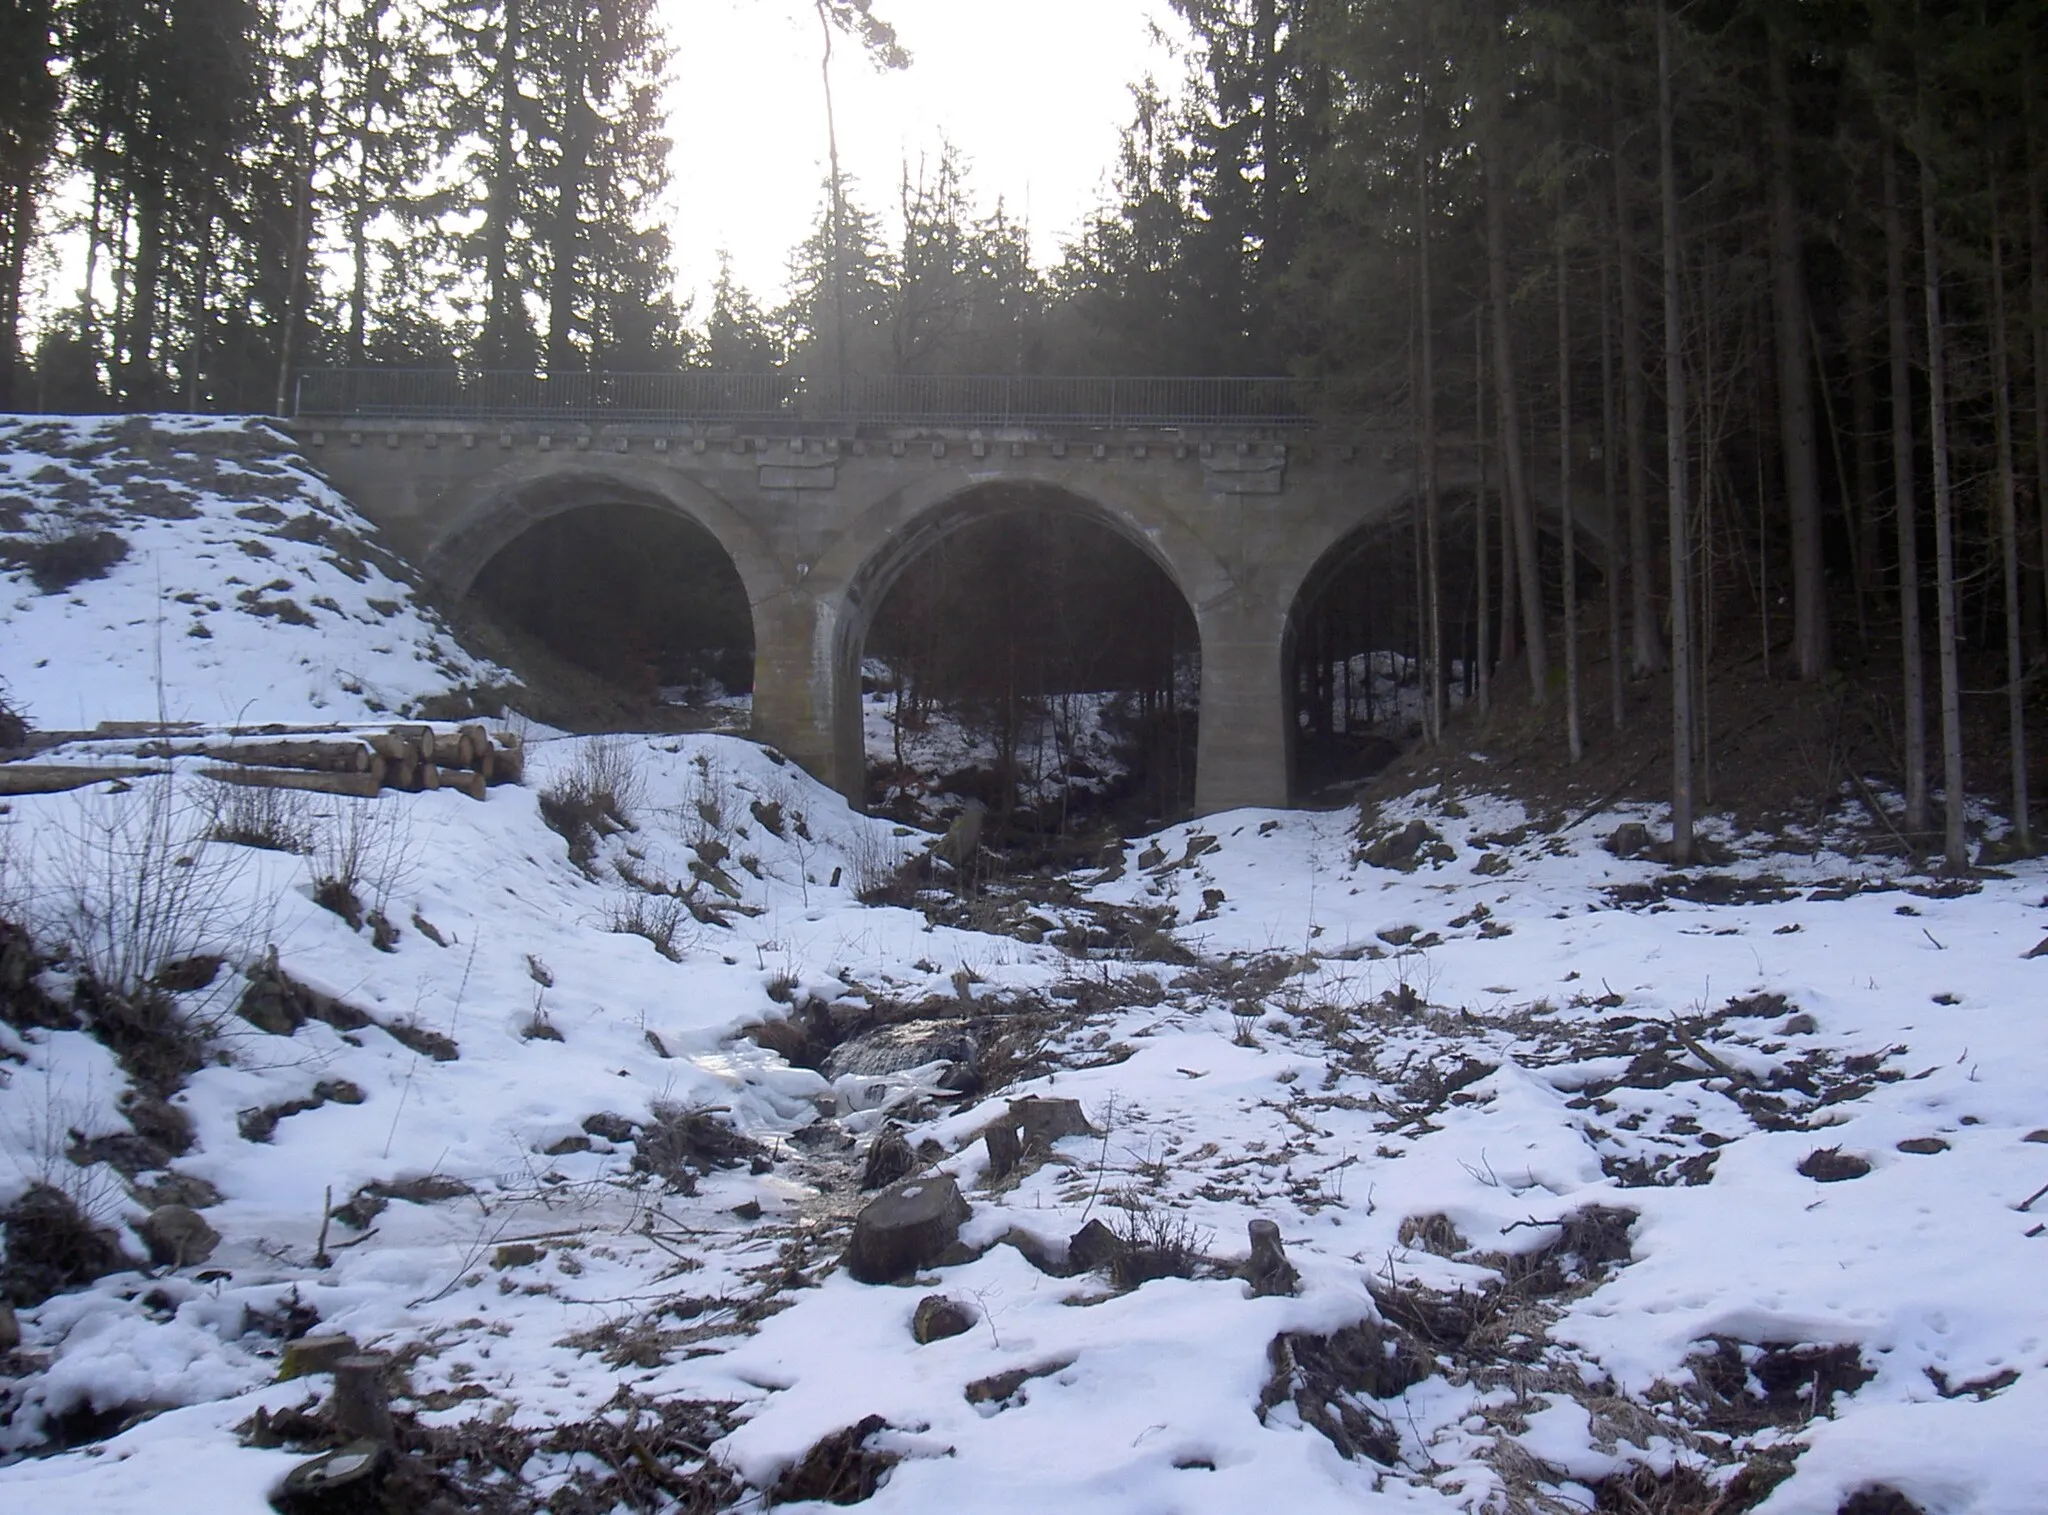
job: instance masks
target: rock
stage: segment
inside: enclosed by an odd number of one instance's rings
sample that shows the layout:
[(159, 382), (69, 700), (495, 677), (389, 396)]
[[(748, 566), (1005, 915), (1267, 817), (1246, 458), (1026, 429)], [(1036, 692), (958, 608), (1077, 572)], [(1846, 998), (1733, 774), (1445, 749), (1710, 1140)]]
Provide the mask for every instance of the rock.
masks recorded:
[(892, 1122), (885, 1125), (875, 1136), (867, 1149), (860, 1186), (864, 1190), (885, 1188), (910, 1176), (918, 1166), (917, 1159), (898, 1125)]
[(1295, 1295), (1299, 1290), (1299, 1274), (1285, 1256), (1278, 1226), (1270, 1220), (1259, 1219), (1249, 1222), (1250, 1258), (1239, 1272), (1250, 1282), (1253, 1296)]
[(926, 1295), (917, 1305), (912, 1322), (912, 1336), (921, 1345), (963, 1334), (972, 1328), (973, 1319), (966, 1307), (943, 1295)]
[(635, 1124), (624, 1117), (610, 1113), (598, 1113), (585, 1118), (581, 1128), (589, 1135), (614, 1143), (624, 1143), (633, 1141)]
[(341, 1333), (303, 1336), (285, 1345), (277, 1374), (277, 1382), (283, 1382), (316, 1373), (331, 1372), (338, 1361), (358, 1355), (360, 1347), (352, 1337)]
[(1932, 1155), (1949, 1150), (1949, 1145), (1944, 1139), (1929, 1136), (1903, 1140), (1896, 1144), (1896, 1150), (1911, 1155)]
[(1811, 1151), (1798, 1165), (1799, 1173), (1818, 1182), (1829, 1183), (1857, 1179), (1871, 1172), (1871, 1164), (1864, 1158), (1856, 1154), (1843, 1152), (1840, 1147), (1827, 1147)]
[(845, 1076), (882, 1077), (937, 1063), (947, 1064), (949, 1069), (938, 1081), (948, 1089), (964, 1088), (973, 1079), (981, 1045), (970, 1026), (958, 1020), (923, 1019), (894, 1022), (864, 1031), (835, 1046), (825, 1059), (821, 1071), (829, 1081)]
[(20, 1345), (21, 1335), (18, 1319), (13, 1306), (0, 1300), (0, 1353), (8, 1353), (13, 1351)]
[(544, 1155), (559, 1156), (590, 1151), (592, 1146), (591, 1137), (579, 1134), (561, 1138), (544, 1149)]
[(1440, 835), (1419, 819), (1413, 819), (1398, 831), (1382, 835), (1365, 847), (1361, 857), (1368, 865), (1413, 873), (1425, 862), (1438, 865), (1452, 861), (1457, 853)]
[(899, 1460), (899, 1454), (868, 1447), (867, 1442), (888, 1425), (880, 1415), (871, 1415), (823, 1438), (780, 1475), (769, 1494), (768, 1505), (812, 1500), (844, 1505), (862, 1502), (875, 1494), (883, 1475)]
[(1122, 1244), (1111, 1229), (1101, 1220), (1089, 1220), (1068, 1241), (1068, 1265), (1075, 1272), (1090, 1271), (1112, 1265), (1122, 1250)]
[(1139, 869), (1148, 871), (1162, 866), (1166, 861), (1166, 853), (1155, 844), (1147, 847), (1140, 852), (1136, 861)]
[(1810, 1014), (1799, 1012), (1788, 1017), (1779, 1028), (1779, 1033), (1783, 1035), (1809, 1035), (1817, 1032), (1817, 1021)]
[(165, 1204), (153, 1209), (136, 1227), (155, 1263), (175, 1268), (202, 1264), (211, 1257), (221, 1238), (197, 1211), (183, 1204)]
[(530, 1242), (516, 1242), (499, 1246), (495, 1251), (490, 1264), (493, 1269), (498, 1270), (532, 1265), (540, 1260), (543, 1254), (540, 1248)]
[(2037, 1129), (2029, 1132), (2022, 1140), (2025, 1142), (2048, 1144), (2048, 1129)]
[(137, 1183), (134, 1187), (135, 1196), (144, 1204), (153, 1207), (177, 1204), (200, 1210), (219, 1204), (223, 1197), (216, 1187), (203, 1178), (175, 1172), (167, 1172), (154, 1180)]
[(2028, 951), (2022, 954), (2023, 961), (2039, 958), (2048, 957), (2048, 937), (2044, 937), (2042, 941)]
[(883, 1192), (860, 1212), (843, 1260), (852, 1276), (863, 1283), (890, 1282), (938, 1260), (957, 1239), (959, 1227), (972, 1213), (952, 1176), (943, 1174), (908, 1181)]
[(1646, 826), (1639, 822), (1628, 822), (1619, 826), (1609, 835), (1604, 844), (1606, 850), (1618, 858), (1631, 859), (1643, 855), (1652, 847), (1652, 839)]
[(763, 1212), (762, 1207), (758, 1201), (749, 1199), (733, 1207), (731, 1213), (736, 1217), (744, 1221), (751, 1222), (760, 1219)]

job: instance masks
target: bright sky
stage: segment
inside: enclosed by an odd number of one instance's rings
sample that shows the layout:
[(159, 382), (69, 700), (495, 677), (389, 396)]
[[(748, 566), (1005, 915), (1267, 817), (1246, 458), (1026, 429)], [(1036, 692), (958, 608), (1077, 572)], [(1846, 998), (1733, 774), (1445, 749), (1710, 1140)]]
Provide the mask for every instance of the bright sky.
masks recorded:
[[(971, 190), (985, 211), (1001, 197), (1012, 215), (1029, 217), (1035, 258), (1047, 264), (1107, 189), (1121, 129), (1133, 116), (1128, 87), (1149, 72), (1171, 89), (1181, 66), (1150, 34), (1154, 23), (1175, 38), (1182, 30), (1163, 0), (875, 0), (914, 58), (909, 70), (883, 75), (844, 37), (834, 42), (833, 81), (842, 169), (854, 178), (860, 203), (893, 219), (901, 163), (935, 156), (942, 134), (968, 157)], [(707, 313), (718, 251), (729, 250), (737, 277), (768, 307), (785, 293), (787, 255), (811, 228), (827, 176), (827, 133), (820, 75), (822, 37), (811, 0), (665, 0), (675, 53), (672, 116), (675, 218), (671, 231), (685, 288), (696, 292), (695, 320)]]

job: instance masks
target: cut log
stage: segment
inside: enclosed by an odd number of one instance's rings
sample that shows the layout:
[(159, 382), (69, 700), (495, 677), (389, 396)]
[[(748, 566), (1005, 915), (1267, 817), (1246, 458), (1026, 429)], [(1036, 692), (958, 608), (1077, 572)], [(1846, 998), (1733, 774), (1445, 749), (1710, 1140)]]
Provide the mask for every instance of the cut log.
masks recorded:
[(890, 1282), (936, 1262), (956, 1241), (959, 1228), (972, 1212), (949, 1174), (913, 1179), (884, 1192), (860, 1211), (844, 1260), (850, 1274), (861, 1282), (875, 1284)]
[(437, 791), (441, 786), (442, 776), (439, 766), (424, 758), (417, 766), (416, 777), (419, 790), (423, 792)]
[(491, 751), (491, 745), (488, 734), (483, 725), (472, 723), (459, 728), (463, 740), (467, 766), (478, 767)]
[(33, 764), (0, 764), (0, 795), (23, 795), (62, 792), (109, 780), (124, 781), (161, 774), (167, 770), (150, 767), (110, 767)]
[(422, 788), (426, 790), (449, 788), (465, 794), (474, 799), (483, 800), (486, 796), (486, 780), (482, 774), (426, 763), (421, 765)]
[(383, 776), (373, 773), (321, 773), (296, 769), (225, 767), (202, 769), (202, 776), (220, 782), (244, 786), (296, 790), (368, 798), (376, 798), (383, 786)]
[(205, 756), (221, 761), (250, 766), (281, 767), (340, 773), (369, 772), (374, 754), (370, 746), (360, 741), (296, 740), (291, 741), (216, 743), (201, 748)]
[(524, 752), (523, 740), (515, 733), (501, 731), (495, 735), (491, 782), (517, 784), (523, 780)]

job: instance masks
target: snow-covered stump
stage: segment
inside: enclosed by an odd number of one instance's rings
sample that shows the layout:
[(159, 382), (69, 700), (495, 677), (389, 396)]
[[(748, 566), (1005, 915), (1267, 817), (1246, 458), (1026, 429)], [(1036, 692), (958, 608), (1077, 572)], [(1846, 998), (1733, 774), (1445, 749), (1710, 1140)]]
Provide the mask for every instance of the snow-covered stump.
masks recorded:
[(1299, 1291), (1299, 1275), (1286, 1257), (1278, 1225), (1271, 1220), (1257, 1219), (1249, 1223), (1250, 1256), (1240, 1273), (1250, 1284), (1254, 1296), (1293, 1295)]
[(951, 1175), (940, 1175), (908, 1181), (882, 1193), (859, 1213), (843, 1260), (850, 1274), (862, 1283), (888, 1283), (936, 1262), (956, 1242), (960, 1226), (972, 1213)]

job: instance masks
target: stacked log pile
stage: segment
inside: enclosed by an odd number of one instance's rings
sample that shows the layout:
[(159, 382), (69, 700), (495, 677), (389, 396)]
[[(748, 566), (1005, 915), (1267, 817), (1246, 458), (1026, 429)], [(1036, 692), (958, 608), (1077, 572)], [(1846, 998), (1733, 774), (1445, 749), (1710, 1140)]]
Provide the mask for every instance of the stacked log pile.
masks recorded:
[[(108, 780), (123, 781), (165, 772), (162, 760), (194, 756), (214, 760), (198, 772), (218, 782), (374, 798), (386, 788), (415, 793), (450, 788), (482, 801), (489, 787), (522, 781), (524, 764), (523, 742), (516, 734), (471, 723), (452, 728), (402, 723), (382, 731), (266, 732), (256, 736), (182, 733), (138, 742), (131, 738), (104, 748), (109, 758), (152, 759), (152, 767), (128, 763), (0, 763), (0, 796), (55, 792)], [(76, 744), (97, 748), (104, 739), (97, 734)]]

